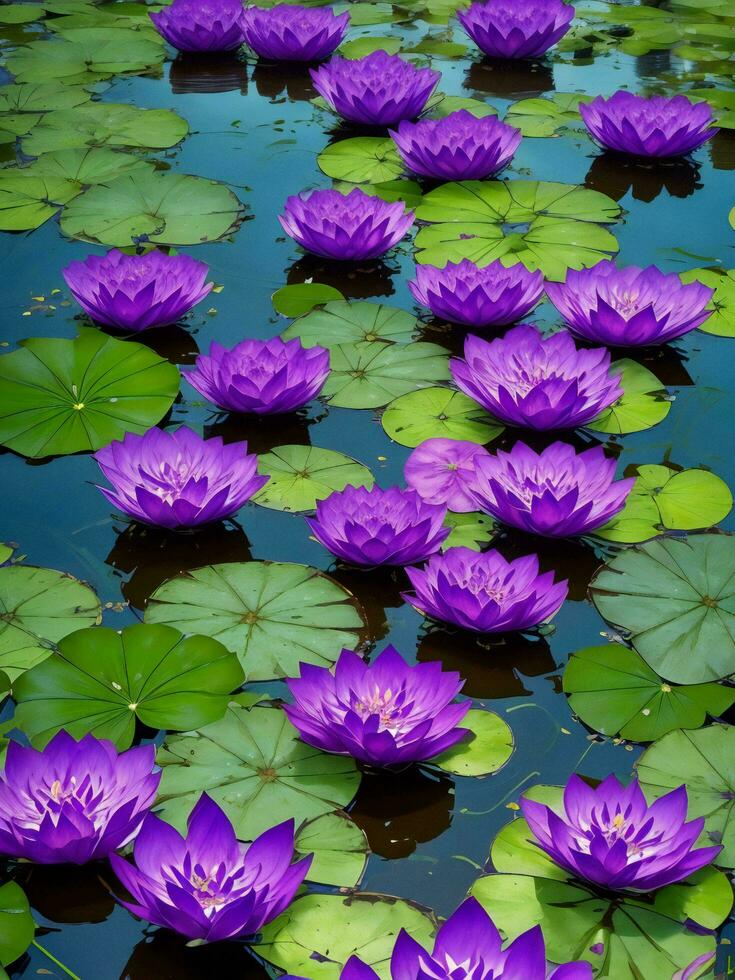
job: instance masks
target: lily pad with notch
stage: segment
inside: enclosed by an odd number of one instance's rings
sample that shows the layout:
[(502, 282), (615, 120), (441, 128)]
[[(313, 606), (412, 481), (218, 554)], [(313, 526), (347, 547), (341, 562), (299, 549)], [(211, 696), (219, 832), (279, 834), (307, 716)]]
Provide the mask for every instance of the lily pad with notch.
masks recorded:
[(269, 481), (253, 498), (254, 502), (264, 507), (290, 512), (304, 512), (314, 510), (316, 503), (348, 485), (371, 488), (375, 482), (369, 468), (350, 457), (336, 451), (309, 446), (289, 445), (277, 447), (270, 452), (259, 457), (258, 466), (259, 473), (269, 475)]
[(578, 109), (580, 104), (592, 101), (593, 96), (576, 93), (555, 92), (548, 98), (541, 97), (524, 99), (510, 105), (503, 122), (520, 130), (524, 137), (546, 137), (558, 135), (568, 128), (584, 129), (584, 124)]
[(380, 183), (400, 177), (404, 170), (404, 166), (392, 139), (377, 137), (356, 137), (339, 141), (327, 147), (317, 158), (317, 163), (322, 172), (329, 177), (354, 183)]
[(306, 282), (288, 285), (281, 288), (272, 295), (273, 306), (276, 312), (286, 317), (300, 317), (317, 307), (332, 301), (344, 301), (344, 296), (335, 287), (317, 282)]
[(617, 435), (643, 431), (656, 425), (665, 419), (672, 407), (665, 388), (654, 374), (636, 361), (625, 358), (614, 362), (611, 366), (611, 374), (621, 374), (620, 383), (623, 389), (623, 396), (611, 406), (586, 425), (589, 430)]
[(331, 372), (321, 393), (333, 406), (354, 409), (376, 408), (384, 406), (399, 396), (426, 387), (431, 387), (437, 382), (450, 380), (449, 355), (446, 349), (432, 343), (417, 342), (406, 345), (370, 342), (337, 345), (330, 350)]
[(39, 227), (55, 215), (81, 192), (81, 187), (75, 182), (57, 176), (37, 176), (22, 170), (13, 169), (0, 171), (0, 231), (30, 231)]
[(470, 735), (445, 752), (431, 760), (431, 764), (444, 771), (454, 775), (481, 777), (496, 773), (508, 762), (514, 750), (513, 734), (509, 725), (495, 712), (471, 708), (460, 723), (460, 727), (469, 729)]
[(60, 150), (43, 154), (20, 172), (29, 175), (46, 178), (63, 178), (77, 183), (79, 192), (86, 186), (103, 183), (124, 175), (136, 175), (153, 172), (156, 166), (153, 162), (131, 154), (117, 151), (104, 147), (98, 148), (76, 148)]
[(498, 532), (498, 526), (492, 518), (481, 512), (475, 512), (459, 513), (449, 512), (445, 519), (444, 524), (452, 529), (450, 534), (445, 540), (442, 546), (442, 551), (455, 547), (467, 547), (477, 551), (483, 550), (485, 546), (491, 542)]
[(312, 311), (296, 320), (282, 335), (286, 341), (298, 336), (305, 347), (318, 345), (330, 348), (343, 344), (382, 342), (386, 343), (407, 344), (411, 343), (420, 327), (418, 320), (406, 311), (386, 305), (362, 301), (342, 301), (327, 302), (322, 309)]
[(715, 290), (714, 295), (707, 308), (712, 310), (712, 315), (698, 328), (702, 332), (724, 337), (735, 337), (735, 269), (728, 270), (722, 269), (709, 269), (702, 268), (691, 270), (681, 274), (682, 281), (686, 283), (697, 281)]
[(82, 36), (60, 40), (38, 40), (17, 48), (7, 56), (5, 65), (19, 83), (45, 84), (57, 79), (61, 84), (82, 85), (106, 79), (121, 73), (140, 73), (161, 64), (164, 57), (164, 49), (158, 42), (131, 31), (112, 30), (108, 31), (85, 32)]
[(450, 388), (433, 386), (399, 396), (388, 405), (382, 415), (381, 421), (386, 434), (395, 442), (413, 449), (429, 438), (450, 438), (486, 444), (501, 435), (505, 427), (475, 402), (463, 393)]

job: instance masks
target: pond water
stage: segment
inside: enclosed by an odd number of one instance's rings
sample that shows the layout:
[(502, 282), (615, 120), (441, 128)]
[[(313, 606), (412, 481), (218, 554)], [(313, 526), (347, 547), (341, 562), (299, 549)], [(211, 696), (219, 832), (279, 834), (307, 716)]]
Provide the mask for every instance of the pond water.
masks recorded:
[[(142, 619), (146, 600), (159, 585), (180, 571), (214, 562), (264, 560), (304, 563), (327, 572), (357, 596), (368, 616), (371, 652), (391, 642), (409, 661), (439, 659), (466, 677), (465, 695), (504, 718), (513, 731), (515, 750), (503, 769), (488, 778), (461, 777), (417, 767), (399, 775), (366, 775), (349, 813), (367, 834), (372, 852), (359, 889), (410, 898), (446, 917), (456, 908), (488, 861), (490, 842), (514, 814), (521, 791), (536, 783), (563, 784), (573, 771), (595, 781), (612, 772), (627, 781), (643, 746), (596, 734), (575, 718), (560, 685), (571, 652), (600, 643), (610, 631), (587, 597), (587, 585), (607, 554), (585, 542), (537, 543), (543, 566), (570, 580), (570, 595), (547, 635), (511, 638), (500, 645), (430, 624), (399, 597), (406, 584), (402, 571), (359, 572), (340, 565), (311, 536), (302, 516), (248, 504), (236, 521), (178, 538), (126, 524), (95, 488), (99, 469), (89, 453), (34, 460), (0, 449), (4, 501), (0, 540), (13, 541), (29, 564), (62, 570), (89, 583), (103, 601), (105, 624), (119, 628)], [(415, 269), (412, 243), (407, 239), (383, 261), (348, 269), (303, 255), (276, 222), (287, 195), (332, 184), (318, 169), (317, 157), (330, 143), (355, 135), (316, 105), (307, 72), (242, 58), (197, 62), (169, 52), (159, 71), (112, 77), (96, 97), (103, 101), (174, 110), (188, 122), (190, 133), (178, 146), (147, 154), (175, 172), (204, 176), (228, 185), (244, 203), (245, 219), (230, 238), (182, 250), (207, 263), (219, 287), (184, 324), (137, 338), (177, 365), (188, 365), (215, 340), (228, 347), (247, 337), (267, 338), (281, 333), (290, 321), (275, 312), (271, 297), (281, 286), (312, 280), (335, 286), (346, 298), (385, 303), (422, 316), (406, 286)], [(685, 163), (645, 168), (603, 155), (578, 125), (547, 137), (525, 137), (504, 177), (579, 184), (619, 201), (623, 215), (613, 226), (621, 264), (655, 264), (668, 273), (709, 266), (733, 267), (735, 236), (727, 218), (734, 197), (735, 133), (726, 129)], [(270, 975), (237, 944), (191, 949), (174, 937), (137, 920), (111, 898), (112, 873), (105, 867), (46, 869), (25, 867), (12, 872), (29, 894), (41, 944), (83, 980)], [(733, 488), (735, 473), (730, 424), (735, 410), (731, 365), (733, 340), (696, 331), (673, 345), (637, 356), (666, 386), (673, 402), (668, 416), (653, 428), (621, 437), (599, 435), (622, 471), (645, 462), (710, 469)], [(444, 94), (486, 100), (502, 114), (517, 100), (560, 93), (609, 94), (620, 88), (652, 95), (709, 84), (732, 85), (665, 47), (635, 56), (609, 38), (595, 48), (555, 52), (539, 64), (491, 65), (470, 44), (453, 58), (430, 55)], [(409, 450), (389, 440), (380, 423), (380, 410), (335, 408), (320, 400), (295, 416), (260, 423), (218, 415), (185, 383), (164, 425), (184, 424), (229, 440), (245, 438), (258, 454), (280, 445), (308, 445), (344, 452), (368, 466), (382, 487), (401, 484)], [(60, 274), (66, 264), (106, 248), (64, 237), (54, 217), (33, 231), (0, 235), (4, 288), (1, 341), (7, 351), (28, 336), (73, 338), (83, 321)], [(466, 38), (453, 26), (406, 11), (393, 22), (389, 5), (378, 4), (372, 22), (365, 3), (349, 37), (389, 36), (412, 48), (426, 36), (464, 44)], [(10, 969), (12, 977), (65, 974), (34, 947)], [(45, 35), (41, 22), (0, 28), (4, 50)], [(464, 335), (426, 320), (423, 338), (459, 351)], [(506, 532), (494, 542), (506, 555), (526, 553), (529, 542)], [(547, 301), (527, 318), (550, 329), (561, 321)], [(642, 4), (619, 7), (619, 24), (637, 24)], [(261, 685), (271, 696), (285, 693), (281, 681)], [(515, 436), (507, 432), (492, 446), (512, 446)], [(161, 741), (164, 735), (141, 729), (140, 738)], [(591, 0), (590, 14), (611, 8)], [(577, 448), (596, 439), (573, 435)], [(728, 969), (725, 945), (717, 969)], [(3, 158), (11, 164), (12, 150), (3, 145)]]

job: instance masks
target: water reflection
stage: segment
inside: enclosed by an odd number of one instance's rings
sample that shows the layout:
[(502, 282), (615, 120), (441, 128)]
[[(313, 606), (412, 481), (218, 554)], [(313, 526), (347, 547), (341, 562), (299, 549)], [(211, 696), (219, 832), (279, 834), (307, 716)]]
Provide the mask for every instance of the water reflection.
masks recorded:
[(152, 329), (126, 338), (142, 343), (174, 365), (193, 365), (200, 351), (197, 343), (190, 332), (181, 325), (174, 324), (169, 326)]
[(294, 102), (307, 102), (316, 97), (317, 93), (313, 86), (308, 68), (304, 65), (283, 63), (276, 64), (263, 61), (258, 61), (253, 70), (252, 79), (259, 95), (269, 99), (273, 103), (278, 103), (286, 100)]
[(207, 977), (236, 977), (240, 980), (268, 980), (270, 974), (248, 952), (246, 946), (232, 942), (223, 942), (192, 947), (187, 946), (186, 939), (165, 930), (158, 930), (136, 945), (120, 976), (120, 980), (198, 980)]
[(29, 899), (31, 906), (49, 921), (68, 924), (104, 922), (113, 911), (116, 905), (114, 898), (101, 876), (110, 869), (100, 861), (81, 867), (42, 865), (19, 865), (23, 872), (19, 880)]
[(247, 441), (249, 451), (260, 455), (269, 452), (277, 446), (292, 445), (311, 446), (310, 428), (326, 415), (326, 410), (318, 401), (312, 407), (288, 414), (267, 416), (243, 415), (232, 413), (219, 416), (204, 426), (204, 438), (221, 437), (226, 444), (241, 441)]
[(369, 642), (376, 643), (388, 634), (390, 627), (386, 613), (386, 608), (397, 609), (404, 605), (399, 593), (411, 587), (403, 569), (378, 568), (367, 570), (361, 570), (345, 565), (339, 564), (329, 574), (358, 599), (364, 611), (368, 627)]
[(687, 159), (665, 162), (646, 162), (610, 152), (603, 152), (594, 158), (585, 179), (585, 186), (604, 193), (619, 202), (630, 192), (634, 200), (650, 203), (665, 190), (672, 197), (685, 199), (702, 187), (699, 165)]
[(170, 65), (169, 80), (173, 94), (220, 94), (237, 90), (246, 95), (248, 84), (246, 63), (234, 52), (214, 52), (195, 55), (191, 54), (180, 54)]
[(400, 265), (395, 259), (368, 261), (364, 263), (339, 263), (311, 255), (305, 255), (286, 270), (288, 285), (301, 284), (309, 280), (332, 286), (341, 292), (348, 298), (361, 299), (392, 296), (395, 291), (392, 277), (400, 274)]
[(417, 845), (437, 838), (450, 827), (455, 800), (454, 781), (447, 775), (415, 766), (398, 773), (385, 772), (366, 772), (363, 776), (355, 803), (350, 810), (350, 816), (364, 830), (373, 853), (389, 859), (405, 858), (416, 850)]
[(523, 677), (537, 677), (553, 672), (556, 667), (548, 642), (542, 637), (531, 637), (520, 634), (509, 634), (497, 637), (476, 635), (469, 632), (436, 625), (432, 625), (420, 640), (417, 655), (418, 662), (442, 661), (444, 669), (458, 671), (465, 681), (462, 693), (476, 699), (496, 699), (522, 697), (532, 693), (524, 684)]
[(714, 168), (718, 170), (735, 170), (735, 130), (729, 129), (721, 129), (719, 132), (708, 144), (711, 163)]
[(509, 529), (499, 549), (507, 560), (534, 553), (538, 555), (541, 572), (554, 571), (556, 579), (567, 579), (569, 588), (568, 599), (572, 601), (585, 601), (590, 580), (603, 561), (602, 555), (598, 554), (593, 546), (580, 539), (551, 539), (528, 535)]
[(510, 61), (487, 58), (471, 64), (464, 82), (464, 87), (476, 92), (512, 100), (538, 96), (554, 90), (554, 78), (552, 68), (545, 63), (519, 60)]
[(118, 574), (131, 576), (121, 584), (121, 590), (126, 601), (135, 609), (142, 610), (151, 594), (165, 581), (182, 572), (215, 563), (251, 561), (250, 544), (242, 528), (232, 522), (211, 525), (189, 532), (171, 532), (138, 524), (131, 524), (119, 532), (115, 544), (105, 560)]

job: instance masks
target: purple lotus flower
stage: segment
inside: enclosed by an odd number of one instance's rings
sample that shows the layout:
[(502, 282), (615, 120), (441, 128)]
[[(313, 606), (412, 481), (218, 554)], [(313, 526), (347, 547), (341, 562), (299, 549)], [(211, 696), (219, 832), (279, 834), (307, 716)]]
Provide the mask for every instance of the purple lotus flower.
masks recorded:
[(110, 741), (97, 739), (89, 733), (78, 742), (63, 729), (55, 735), (42, 751), (9, 741), (4, 773), (0, 774), (0, 854), (43, 864), (71, 863), (79, 865), (104, 858), (134, 838), (154, 801), (161, 774), (155, 770), (155, 749), (152, 745), (134, 748), (120, 754)]
[(133, 914), (154, 924), (171, 929), (189, 938), (210, 942), (251, 937), (286, 909), (293, 899), (311, 864), (312, 855), (292, 864), (294, 849), (294, 820), (289, 820), (266, 831), (249, 845), (239, 843), (232, 826), (222, 809), (203, 793), (189, 817), (185, 839), (170, 825), (153, 814), (147, 815), (134, 846), (135, 866), (116, 854), (110, 858), (113, 870), (133, 898), (133, 902), (119, 901)]
[(612, 346), (642, 346), (662, 344), (675, 339), (701, 326), (712, 313), (706, 307), (714, 294), (713, 290), (698, 282), (683, 284), (675, 273), (665, 274), (653, 265), (645, 269), (634, 266), (618, 269), (613, 261), (604, 260), (591, 268), (579, 271), (568, 270), (565, 283), (548, 282), (546, 286), (548, 297), (565, 319), (571, 331), (587, 340)]
[(510, 162), (521, 140), (521, 132), (492, 116), (478, 118), (466, 110), (459, 110), (437, 120), (424, 119), (414, 123), (406, 120), (400, 123), (397, 130), (389, 132), (404, 162), (410, 171), (424, 177), (449, 181), (484, 179), (501, 170)]
[(572, 874), (603, 888), (616, 891), (650, 892), (682, 880), (712, 862), (723, 848), (719, 846), (694, 848), (704, 826), (704, 817), (686, 823), (688, 800), (684, 785), (662, 796), (649, 806), (637, 780), (625, 787), (611, 774), (594, 790), (574, 774), (566, 785), (562, 806), (558, 813), (545, 805), (526, 799), (521, 799), (521, 808), (538, 845), (553, 861)]
[(122, 441), (115, 441), (94, 454), (103, 474), (115, 489), (98, 488), (110, 503), (136, 520), (170, 529), (192, 527), (226, 518), (236, 512), (267, 482), (268, 477), (257, 474), (257, 456), (247, 454), (247, 442), (225, 445), (219, 436), (205, 440), (183, 425), (172, 433), (153, 427), (142, 435), (127, 433)]
[[(547, 971), (544, 939), (540, 926), (536, 926), (519, 936), (504, 949), (502, 937), (488, 914), (475, 898), (467, 898), (437, 932), (431, 954), (402, 928), (393, 948), (390, 967), (392, 980), (438, 980), (445, 977), (454, 980), (546, 980), (592, 980), (592, 966), (577, 960)], [(340, 980), (379, 980), (377, 972), (354, 955), (343, 968)]]
[(566, 34), (575, 14), (574, 7), (559, 0), (488, 0), (488, 2), (475, 2), (466, 10), (458, 10), (457, 15), (463, 29), (487, 56), (503, 59), (520, 59), (535, 58), (544, 54)]
[(266, 341), (247, 339), (231, 349), (224, 348), (215, 342), (211, 344), (209, 355), (200, 355), (193, 370), (182, 372), (191, 385), (213, 404), (226, 411), (263, 415), (291, 412), (305, 405), (319, 394), (329, 374), (329, 353), (327, 349), (317, 346), (305, 349), (297, 337), (287, 342), (277, 337)]
[(546, 338), (533, 326), (521, 325), (512, 329), (502, 338), (488, 342), (475, 336), (467, 337), (464, 348), (465, 358), (451, 358), (450, 367), (455, 382), (462, 391), (507, 424), (541, 430), (584, 426), (621, 397), (620, 375), (610, 375), (611, 356), (606, 349), (578, 350), (570, 334), (563, 331)]
[(607, 522), (624, 507), (627, 497), (635, 482), (635, 478), (615, 480), (616, 461), (606, 458), (602, 447), (596, 447), (576, 454), (573, 447), (562, 442), (555, 442), (538, 455), (522, 442), (517, 442), (509, 453), (498, 450), (497, 455), (477, 459), (473, 491), (479, 507), (503, 523), (530, 533), (556, 538), (589, 534)]
[(149, 15), (156, 29), (171, 45), (184, 52), (204, 52), (233, 50), (241, 46), (245, 39), (245, 13), (241, 0), (175, 0), (160, 11)]
[(420, 612), (431, 618), (480, 633), (498, 633), (530, 629), (552, 618), (560, 609), (568, 593), (566, 580), (555, 583), (553, 572), (540, 574), (537, 555), (529, 555), (508, 562), (495, 550), (481, 553), (465, 547), (453, 547), (429, 560), (424, 569), (407, 568), (406, 572), (416, 593), (404, 593), (403, 597)]
[(128, 255), (114, 249), (103, 256), (89, 255), (85, 261), (73, 261), (63, 271), (64, 278), (77, 302), (92, 319), (103, 325), (124, 331), (134, 332), (175, 323), (208, 295), (215, 284), (205, 282), (209, 270), (207, 265), (184, 255), (171, 256), (156, 250), (143, 255)]
[(443, 672), (441, 662), (432, 662), (409, 666), (394, 647), (388, 645), (369, 666), (354, 652), (343, 649), (332, 673), (326, 668), (301, 663), (301, 678), (286, 681), (296, 704), (284, 706), (284, 710), (303, 741), (328, 752), (351, 756), (364, 763), (378, 767), (389, 767), (427, 760), (443, 752), (469, 734), (468, 730), (457, 727), (471, 706), (471, 702), (452, 703), (463, 684), (457, 672)]
[(423, 560), (438, 550), (451, 530), (443, 526), (447, 507), (426, 503), (415, 490), (405, 490), (395, 487), (386, 489), (347, 486), (343, 491), (334, 492), (316, 505), (316, 518), (306, 520), (315, 537), (334, 555), (351, 564), (370, 567), (381, 565), (404, 565)]
[(424, 264), (416, 267), (416, 279), (407, 284), (417, 302), (429, 308), (436, 317), (465, 326), (480, 328), (508, 325), (523, 318), (538, 302), (544, 290), (544, 275), (539, 271), (531, 272), (521, 263), (507, 267), (498, 259), (486, 266), (479, 267), (469, 259), (464, 259), (458, 263), (448, 262), (444, 269)]
[(607, 148), (621, 153), (644, 157), (663, 158), (685, 155), (702, 145), (719, 131), (712, 126), (713, 114), (708, 102), (693, 103), (682, 94), (671, 98), (660, 96), (646, 97), (619, 90), (607, 100), (599, 96), (589, 103), (580, 104), (579, 111), (587, 128), (598, 143)]
[(310, 8), (294, 4), (283, 3), (268, 9), (249, 7), (243, 17), (245, 38), (249, 46), (259, 57), (279, 61), (312, 62), (319, 61), (331, 55), (343, 40), (349, 25), (350, 18), (348, 12), (336, 16), (331, 7)]
[(355, 187), (347, 196), (331, 189), (307, 192), (287, 198), (284, 215), (279, 216), (279, 222), (288, 235), (309, 252), (329, 259), (350, 261), (372, 259), (382, 256), (400, 241), (414, 222), (414, 212), (405, 212), (402, 202), (387, 203), (378, 197), (369, 195)]
[(404, 466), (404, 475), (407, 485), (417, 491), (423, 499), (432, 504), (443, 505), (453, 512), (465, 513), (478, 509), (471, 491), (474, 478), (475, 463), (478, 457), (490, 455), (483, 446), (472, 442), (445, 438), (427, 439), (412, 452)]
[(419, 68), (397, 55), (390, 55), (381, 49), (365, 57), (353, 60), (336, 57), (321, 67), (310, 71), (315, 88), (335, 112), (348, 121), (366, 126), (382, 128), (395, 125), (402, 120), (415, 118), (424, 108), (440, 77), (440, 73), (427, 68)]

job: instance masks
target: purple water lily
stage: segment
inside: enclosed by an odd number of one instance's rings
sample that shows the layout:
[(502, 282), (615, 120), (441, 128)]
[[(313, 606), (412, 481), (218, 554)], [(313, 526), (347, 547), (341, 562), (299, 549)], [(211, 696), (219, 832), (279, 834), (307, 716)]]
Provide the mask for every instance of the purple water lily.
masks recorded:
[(310, 8), (295, 4), (281, 3), (267, 10), (252, 6), (246, 9), (243, 20), (245, 39), (250, 48), (261, 58), (277, 61), (312, 62), (319, 61), (331, 55), (343, 40), (350, 23), (349, 12), (336, 15), (331, 7)]
[(488, 2), (475, 2), (466, 10), (458, 10), (457, 15), (463, 29), (487, 56), (502, 59), (520, 59), (535, 58), (544, 54), (567, 33), (575, 14), (574, 8), (561, 0), (488, 0)]
[(284, 705), (284, 710), (303, 741), (328, 752), (350, 756), (364, 763), (381, 768), (428, 760), (440, 754), (470, 733), (459, 726), (472, 702), (452, 703), (464, 684), (457, 672), (443, 672), (440, 662), (409, 665), (393, 646), (387, 646), (369, 666), (354, 651), (342, 650), (332, 673), (329, 669), (304, 663), (300, 665), (300, 678), (286, 681), (295, 701), (294, 705)]
[(503, 523), (530, 533), (557, 538), (587, 534), (606, 523), (622, 509), (636, 478), (615, 481), (616, 461), (607, 459), (602, 447), (595, 447), (577, 454), (572, 446), (558, 441), (537, 454), (522, 442), (517, 442), (509, 453), (500, 450), (494, 455), (477, 459), (473, 492), (479, 507)]
[(95, 739), (90, 733), (78, 741), (62, 729), (41, 751), (9, 741), (5, 769), (0, 776), (0, 854), (43, 864), (71, 863), (79, 865), (106, 857), (134, 838), (154, 801), (161, 774), (155, 770), (155, 748), (151, 745), (134, 748), (119, 754), (111, 741)]
[(712, 313), (706, 308), (715, 291), (698, 282), (683, 284), (675, 273), (665, 274), (654, 266), (617, 268), (613, 261), (604, 260), (591, 268), (579, 271), (568, 270), (565, 283), (547, 282), (546, 290), (549, 298), (562, 315), (572, 331), (583, 339), (612, 346), (638, 346), (657, 345), (671, 341), (701, 326)]
[(329, 374), (329, 353), (327, 349), (317, 346), (305, 349), (297, 337), (287, 342), (277, 337), (266, 341), (247, 339), (230, 350), (213, 341), (208, 355), (199, 355), (194, 369), (182, 372), (191, 385), (214, 405), (226, 411), (263, 415), (291, 412), (304, 406), (319, 394)]
[(423, 499), (432, 504), (444, 505), (451, 511), (461, 513), (471, 512), (478, 508), (471, 490), (474, 478), (475, 464), (478, 457), (490, 455), (483, 446), (472, 442), (445, 438), (427, 439), (413, 451), (404, 465), (404, 475), (407, 485), (417, 491)]
[(184, 425), (172, 433), (153, 427), (142, 435), (127, 433), (122, 441), (115, 441), (94, 454), (102, 472), (115, 489), (98, 488), (112, 505), (138, 521), (171, 529), (192, 527), (226, 518), (236, 512), (267, 482), (268, 477), (257, 474), (257, 456), (247, 454), (247, 442), (225, 445), (219, 436), (205, 440)]
[(511, 160), (521, 141), (521, 132), (492, 116), (479, 118), (466, 110), (459, 110), (437, 120), (426, 119), (415, 122), (405, 120), (390, 134), (409, 170), (420, 176), (439, 180), (454, 181), (484, 179), (502, 170)]
[(451, 530), (443, 526), (447, 507), (428, 503), (414, 490), (392, 487), (388, 489), (347, 486), (344, 490), (336, 492), (316, 504), (316, 518), (306, 520), (314, 536), (334, 555), (351, 564), (369, 567), (381, 565), (404, 565), (423, 560), (438, 550)]
[(83, 261), (73, 261), (62, 272), (74, 298), (88, 315), (97, 323), (123, 331), (134, 332), (175, 323), (208, 295), (215, 284), (205, 282), (209, 271), (207, 265), (184, 255), (170, 256), (157, 250), (141, 255), (128, 255), (114, 248), (104, 256), (90, 255)]
[(614, 775), (609, 776), (594, 790), (574, 774), (565, 787), (562, 807), (557, 810), (525, 798), (521, 800), (521, 808), (537, 844), (553, 861), (572, 874), (603, 888), (615, 891), (650, 892), (682, 880), (712, 862), (722, 850), (721, 846), (696, 848), (695, 844), (704, 827), (704, 817), (686, 823), (688, 800), (684, 785), (662, 796), (649, 806), (637, 780), (624, 787)]
[(116, 854), (110, 858), (113, 870), (133, 898), (132, 902), (119, 900), (133, 914), (154, 924), (171, 929), (189, 938), (210, 942), (251, 937), (286, 909), (293, 899), (311, 864), (311, 854), (294, 864), (294, 820), (289, 820), (266, 831), (249, 845), (240, 843), (230, 822), (222, 810), (203, 793), (189, 817), (186, 837), (152, 813), (147, 816), (134, 845), (135, 866)]
[(460, 325), (477, 328), (504, 326), (520, 320), (538, 303), (544, 290), (544, 278), (540, 271), (531, 272), (521, 263), (506, 267), (499, 259), (483, 267), (479, 267), (468, 258), (457, 263), (449, 262), (442, 268), (426, 265), (416, 266), (416, 279), (408, 283), (409, 289), (418, 303), (429, 308), (436, 317)]
[(308, 192), (288, 197), (285, 204), (285, 213), (279, 216), (279, 222), (288, 235), (309, 252), (329, 259), (351, 261), (373, 259), (385, 254), (401, 240), (414, 222), (414, 212), (405, 212), (403, 202), (388, 203), (376, 196), (368, 195), (357, 187), (346, 195), (331, 189)]
[(234, 50), (242, 45), (245, 39), (245, 13), (241, 0), (174, 0), (171, 4), (157, 13), (151, 12), (149, 15), (156, 29), (171, 45), (184, 52), (205, 52)]
[(694, 150), (713, 137), (719, 131), (711, 125), (715, 119), (708, 102), (693, 103), (682, 94), (671, 98), (660, 96), (645, 97), (624, 91), (618, 91), (608, 99), (599, 96), (589, 103), (580, 103), (579, 110), (586, 127), (598, 143), (607, 148), (621, 153), (644, 157), (663, 158), (682, 156)]
[(560, 609), (568, 593), (567, 581), (555, 582), (553, 572), (540, 574), (537, 555), (529, 555), (508, 562), (495, 550), (481, 553), (465, 547), (454, 547), (429, 559), (424, 569), (407, 568), (406, 572), (416, 593), (404, 593), (403, 598), (426, 616), (470, 630), (483, 633), (498, 633), (530, 629), (552, 618)]
[(310, 71), (315, 88), (336, 113), (348, 121), (366, 126), (382, 128), (395, 125), (405, 119), (413, 119), (423, 110), (440, 77), (440, 73), (427, 68), (418, 68), (396, 55), (390, 55), (380, 49), (365, 57), (353, 60), (336, 57), (321, 67)]
[(511, 425), (543, 430), (584, 426), (621, 397), (620, 375), (610, 375), (611, 356), (605, 348), (578, 350), (570, 334), (564, 331), (546, 338), (533, 326), (521, 325), (512, 329), (502, 338), (488, 342), (472, 335), (466, 338), (463, 358), (451, 358), (450, 368), (457, 387), (496, 417)]

